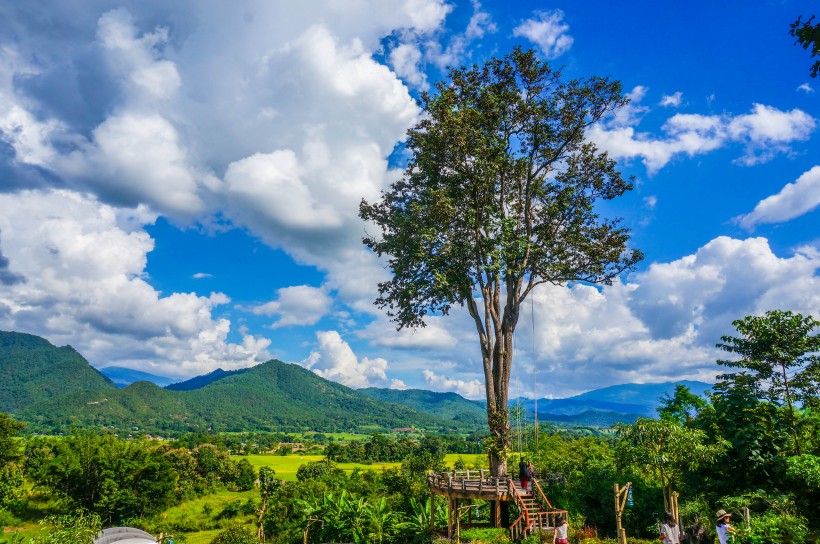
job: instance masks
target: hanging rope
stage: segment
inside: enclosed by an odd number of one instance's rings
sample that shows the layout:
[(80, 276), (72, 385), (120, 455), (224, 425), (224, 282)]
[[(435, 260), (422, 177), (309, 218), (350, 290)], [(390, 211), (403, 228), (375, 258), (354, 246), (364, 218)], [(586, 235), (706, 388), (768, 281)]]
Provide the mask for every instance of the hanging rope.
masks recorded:
[(534, 294), (530, 293), (531, 309), (531, 325), (532, 355), (533, 377), (534, 412), (534, 425), (535, 451), (538, 451), (538, 404), (537, 383), (536, 362), (535, 339), (535, 329), (534, 306)]

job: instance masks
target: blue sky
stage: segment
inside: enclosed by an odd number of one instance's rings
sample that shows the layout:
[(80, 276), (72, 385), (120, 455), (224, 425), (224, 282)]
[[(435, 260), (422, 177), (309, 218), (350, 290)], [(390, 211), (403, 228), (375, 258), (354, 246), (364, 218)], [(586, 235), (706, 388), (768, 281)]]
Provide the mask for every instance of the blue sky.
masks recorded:
[(325, 377), (355, 387), (414, 387), (483, 397), (483, 379), (475, 331), (462, 311), (432, 319), (424, 330), (398, 332), (371, 303), (387, 270), (360, 242), (367, 227), (356, 217), (360, 199), (373, 199), (402, 173), (401, 141), (420, 114), (415, 98), (445, 75), (447, 66), (482, 62), (518, 46), (531, 47), (571, 78), (599, 75), (619, 79), (632, 102), (586, 135), (618, 160), (621, 170), (637, 180), (633, 192), (601, 209), (607, 215), (623, 217), (645, 259), (636, 270), (603, 290), (583, 285), (545, 287), (535, 292), (518, 327), (512, 395), (563, 397), (610, 384), (715, 378), (716, 344), (735, 319), (777, 308), (820, 316), (820, 81), (809, 78), (810, 56), (788, 36), (789, 23), (819, 7), (808, 1), (649, 2), (494, 2), (426, 0), (312, 0), (308, 2), (84, 1), (5, 2), (0, 8), (0, 329), (38, 334), (58, 345), (71, 344), (97, 367), (117, 365), (178, 378), (254, 365), (272, 358), (303, 365)]

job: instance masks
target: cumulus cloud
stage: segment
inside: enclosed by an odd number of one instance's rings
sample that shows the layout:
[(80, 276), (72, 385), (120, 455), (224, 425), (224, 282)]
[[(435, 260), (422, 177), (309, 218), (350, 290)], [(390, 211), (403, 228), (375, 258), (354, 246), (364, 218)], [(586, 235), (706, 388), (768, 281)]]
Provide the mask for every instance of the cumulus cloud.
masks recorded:
[(512, 31), (514, 36), (527, 38), (538, 46), (543, 56), (549, 59), (555, 59), (569, 50), (574, 40), (568, 33), (570, 26), (563, 21), (564, 13), (560, 10), (552, 11), (535, 11), (535, 17), (524, 21)]
[[(789, 256), (776, 256), (765, 238), (736, 239), (719, 236), (693, 253), (675, 261), (653, 263), (644, 271), (604, 287), (575, 284), (566, 287), (542, 284), (532, 292), (532, 300), (524, 303), (515, 338), (515, 356), (511, 387), (521, 395), (560, 398), (616, 383), (644, 383), (692, 379), (712, 382), (721, 371), (714, 361), (726, 355), (715, 348), (721, 336), (734, 333), (731, 322), (747, 315), (761, 315), (770, 309), (787, 309), (809, 315), (820, 315), (820, 250), (805, 246)], [(447, 331), (460, 340), (455, 347), (437, 349), (425, 354), (426, 367), (420, 368), (430, 389), (456, 391), (479, 398), (474, 385), (483, 383), (478, 341), (471, 323), (456, 309), (447, 320)], [(436, 364), (436, 375), (425, 372)], [(459, 376), (452, 380), (442, 376)]]
[(483, 382), (478, 380), (467, 381), (458, 379), (449, 378), (426, 369), (423, 374), (426, 385), (433, 391), (455, 392), (464, 397), (470, 399), (480, 399), (485, 398), (485, 390)]
[[(316, 333), (319, 347), (300, 363), (322, 377), (355, 388), (360, 388), (373, 386), (384, 387), (392, 384), (387, 376), (388, 362), (382, 358), (371, 359), (364, 356), (360, 361), (347, 342), (343, 340), (337, 331), (321, 331)], [(392, 382), (396, 386), (401, 387), (401, 380)]]
[(189, 376), (209, 372), (217, 368), (239, 368), (253, 365), (268, 357), (269, 341), (245, 335), (239, 344), (227, 342), (230, 322), (214, 316), (214, 311), (231, 301), (225, 294), (173, 293), (163, 296), (145, 281), (147, 254), (153, 249), (154, 241), (134, 220), (145, 215), (138, 210), (123, 210), (100, 204), (95, 198), (63, 190), (45, 192), (31, 191), (14, 194), (0, 194), (0, 230), (3, 234), (3, 253), (17, 275), (26, 278), (25, 282), (0, 282), (0, 306), (7, 308), (0, 316), (0, 327), (44, 336), (55, 344), (71, 344), (97, 366), (120, 365), (135, 368), (149, 368), (171, 376)]
[(617, 113), (612, 120), (592, 126), (588, 131), (588, 137), (614, 158), (623, 159), (641, 157), (650, 174), (657, 172), (677, 155), (697, 156), (721, 148), (731, 143), (739, 143), (745, 147), (745, 152), (736, 162), (748, 166), (769, 161), (777, 154), (791, 153), (791, 143), (808, 139), (817, 124), (811, 116), (799, 109), (787, 111), (756, 103), (750, 113), (735, 116), (723, 115), (677, 114), (667, 120), (662, 129), (666, 136), (660, 138), (636, 131), (634, 123), (625, 124), (616, 120), (624, 118), (631, 119), (635, 116)]
[(811, 94), (814, 93), (814, 90), (809, 83), (804, 83), (797, 87), (797, 90), (804, 92), (807, 94)]
[(422, 52), (417, 44), (403, 43), (393, 49), (389, 54), (388, 60), (393, 67), (394, 72), (412, 86), (424, 90), (429, 88), (426, 75), (423, 71), (422, 66)]
[(815, 166), (808, 171), (802, 174), (795, 182), (785, 185), (781, 191), (760, 201), (750, 213), (741, 216), (736, 219), (740, 226), (751, 231), (755, 226), (760, 224), (783, 223), (810, 212), (820, 206), (820, 166)]
[(313, 287), (305, 285), (281, 288), (277, 290), (278, 299), (252, 308), (252, 312), (257, 315), (274, 316), (279, 318), (270, 326), (274, 329), (294, 325), (312, 325), (316, 323), (327, 314), (333, 302), (326, 289)]
[(660, 101), (660, 105), (664, 107), (677, 107), (681, 105), (682, 99), (682, 92), (678, 91), (671, 95), (664, 95)]
[[(419, 115), (419, 108), (398, 76), (374, 59), (386, 36), (410, 34), (428, 36), (439, 30), (452, 7), (442, 0), (392, 0), (376, 2), (324, 2), (308, 5), (230, 7), (197, 3), (160, 7), (152, 3), (126, 1), (108, 11), (93, 3), (68, 8), (59, 2), (14, 7), (0, 28), (21, 38), (0, 48), (0, 136), (14, 151), (14, 163), (38, 167), (42, 183), (91, 192), (106, 203), (129, 208), (142, 204), (180, 224), (227, 219), (305, 264), (317, 266), (342, 282), (348, 279), (344, 261), (373, 259), (360, 244), (362, 226), (356, 212), (360, 198), (374, 198), (397, 174), (388, 168), (387, 158)], [(492, 25), (477, 7), (468, 33), (475, 38)], [(29, 173), (15, 165), (16, 175), (4, 177), (2, 183), (20, 185)], [(56, 20), (70, 21), (70, 32), (54, 31)], [(26, 27), (32, 19), (44, 21), (40, 27)], [(341, 286), (340, 293), (354, 292), (356, 287)]]

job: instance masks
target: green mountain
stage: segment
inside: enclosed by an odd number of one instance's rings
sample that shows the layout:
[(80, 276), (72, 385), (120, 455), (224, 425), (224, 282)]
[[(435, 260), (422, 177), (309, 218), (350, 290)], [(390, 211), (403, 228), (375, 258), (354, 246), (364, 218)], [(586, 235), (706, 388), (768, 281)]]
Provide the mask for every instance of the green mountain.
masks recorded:
[(142, 380), (119, 390), (70, 347), (57, 348), (41, 338), (17, 333), (2, 333), (0, 348), (0, 407), (30, 425), (31, 431), (64, 432), (72, 425), (112, 427), (119, 430), (139, 430), (168, 433), (210, 428), (216, 431), (264, 430), (271, 431), (382, 431), (392, 428), (411, 426), (432, 431), (454, 430), (462, 425), (400, 405), (378, 401), (340, 384), (326, 380), (302, 367), (273, 360), (241, 372), (231, 373), (198, 389), (187, 391), (171, 391)]
[(450, 392), (444, 393), (415, 389), (401, 390), (378, 388), (365, 388), (357, 391), (377, 400), (405, 405), (418, 411), (427, 413), (456, 422), (474, 425), (485, 425), (487, 417), (484, 403), (468, 400), (455, 393)]
[(96, 370), (78, 353), (71, 346), (56, 347), (43, 338), (27, 334), (0, 331), (0, 412), (16, 412), (26, 407), (55, 398), (74, 393), (116, 389), (111, 381)]

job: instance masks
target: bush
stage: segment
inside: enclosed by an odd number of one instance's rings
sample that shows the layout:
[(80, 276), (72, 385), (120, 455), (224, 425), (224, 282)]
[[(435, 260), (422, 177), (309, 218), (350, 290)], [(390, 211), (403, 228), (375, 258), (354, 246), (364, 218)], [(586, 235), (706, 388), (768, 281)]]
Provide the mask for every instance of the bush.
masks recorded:
[(256, 537), (256, 533), (251, 527), (243, 525), (239, 523), (235, 523), (230, 526), (218, 534), (215, 539), (211, 541), (211, 544), (261, 544), (261, 541)]
[(473, 544), (505, 544), (511, 542), (507, 529), (501, 528), (470, 528), (461, 531), (461, 542), (469, 542)]

